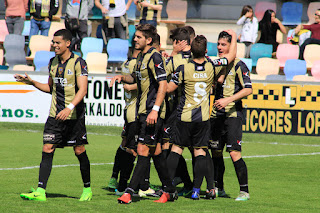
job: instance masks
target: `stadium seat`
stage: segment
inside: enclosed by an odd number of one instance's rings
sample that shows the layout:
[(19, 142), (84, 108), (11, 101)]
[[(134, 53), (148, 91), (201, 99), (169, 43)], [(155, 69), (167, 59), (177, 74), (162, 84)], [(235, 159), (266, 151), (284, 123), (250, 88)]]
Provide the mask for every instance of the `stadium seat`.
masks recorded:
[(6, 35), (7, 35), (9, 34), (5, 20), (0, 20), (0, 43), (3, 43), (5, 39)]
[(301, 81), (310, 82), (314, 82), (315, 80), (313, 76), (301, 75), (297, 75), (295, 76), (294, 76), (292, 81)]
[(108, 55), (105, 53), (89, 52), (87, 55), (86, 64), (87, 62), (88, 70), (89, 74), (93, 74), (91, 73), (98, 74), (105, 74), (107, 73)]
[(245, 49), (246, 47), (244, 43), (237, 43), (237, 50), (236, 57), (240, 58), (244, 58), (245, 56)]
[(320, 45), (314, 44), (310, 44), (306, 46), (304, 52), (304, 58), (307, 63), (307, 68), (310, 69), (311, 69), (314, 61), (320, 60)]
[(172, 24), (181, 25), (185, 25), (187, 16), (187, 1), (179, 0), (171, 0), (167, 2), (166, 13), (167, 11), (168, 19), (166, 20), (162, 20), (161, 22)]
[(306, 63), (306, 61), (297, 59), (288, 59), (285, 63), (284, 70), (283, 70), (286, 77), (287, 81), (289, 81), (293, 80), (293, 77), (297, 75), (305, 75), (307, 70)]
[(278, 59), (268, 58), (259, 58), (257, 63), (256, 70), (256, 71), (259, 76), (276, 75), (279, 73), (279, 61)]
[(283, 19), (282, 24), (285, 25), (297, 25), (301, 24), (301, 21), (303, 9), (303, 5), (302, 3), (292, 2), (284, 2), (281, 9), (281, 14)]
[(24, 26), (22, 34), (24, 36), (29, 36), (30, 34), (31, 23), (30, 20), (26, 20), (25, 22), (24, 20)]
[[(129, 47), (132, 47), (132, 40), (134, 39), (135, 31), (135, 26), (133, 25), (129, 25), (128, 30), (129, 28), (129, 36), (128, 40), (129, 44)], [(157, 26), (157, 30), (159, 31), (159, 27), (161, 26)], [(160, 36), (160, 40), (161, 38), (163, 36)]]
[(28, 61), (29, 60), (33, 60), (37, 51), (45, 50), (46, 51), (50, 51), (51, 47), (52, 38), (48, 37), (49, 36), (37, 35), (33, 35), (30, 39), (29, 46), (31, 53), (32, 54), (28, 57), (26, 57)]
[[(160, 38), (161, 50), (165, 50), (167, 47), (167, 42), (168, 32), (167, 27), (163, 26), (159, 26), (158, 24), (157, 29), (157, 31), (160, 36)], [(131, 42), (130, 40), (129, 42)]]
[(318, 8), (319, 10), (320, 6), (320, 2), (310, 2), (307, 10), (307, 13), (309, 20), (308, 24), (312, 24), (315, 23), (315, 15), (314, 15)]
[(291, 59), (298, 59), (299, 57), (299, 47), (298, 45), (286, 44), (279, 44), (277, 48), (276, 55), (277, 59), (279, 60), (280, 66), (280, 67), (284, 67), (285, 65), (286, 60)]
[(276, 37), (276, 42), (280, 43), (279, 44), (283, 43), (283, 39), (284, 35), (280, 30), (277, 30)]
[(82, 58), (86, 60), (87, 54), (90, 52), (97, 52), (102, 53), (103, 49), (103, 39), (96, 38), (90, 37), (84, 37), (81, 43)]
[[(110, 39), (107, 45), (108, 61), (112, 63), (118, 63), (126, 61), (128, 56), (129, 45), (128, 40), (125, 40), (117, 38), (114, 38)], [(119, 48), (120, 47), (122, 48)]]
[(65, 29), (65, 24), (60, 22), (56, 22), (52, 21), (50, 27), (48, 35), (48, 37), (52, 39), (55, 32), (61, 29)]
[(88, 18), (91, 20), (102, 20), (102, 14), (101, 10), (94, 5), (94, 7), (92, 9), (92, 14), (94, 14), (90, 17)]
[(252, 69), (252, 59), (248, 58), (239, 58), (240, 60), (244, 62), (250, 71), (251, 73)]
[(34, 67), (33, 66), (25, 65), (15, 65), (14, 67), (13, 65), (13, 70), (18, 71), (34, 71)]
[(313, 76), (316, 81), (320, 81), (320, 60), (317, 61), (316, 60), (313, 64), (311, 71), (312, 76)]
[(207, 42), (207, 55), (210, 56), (217, 56), (218, 53), (217, 48), (217, 43)]
[(12, 69), (14, 65), (21, 64), (26, 65), (25, 50), (24, 51), (25, 44), (25, 40), (24, 36), (20, 35), (12, 34), (8, 34), (5, 38), (4, 44), (3, 44), (5, 52), (5, 54), (4, 56), (6, 60), (6, 62), (10, 69)]
[(49, 62), (51, 58), (55, 56), (55, 52), (47, 51), (37, 51), (34, 58), (33, 62), (35, 66), (35, 71), (41, 71), (42, 66), (43, 67), (47, 67)]
[(252, 60), (252, 66), (256, 66), (257, 64), (258, 59), (263, 57), (267, 57), (271, 58), (272, 56), (272, 54), (273, 48), (271, 44), (255, 43), (257, 44), (253, 44), (250, 51), (250, 56)]
[(275, 2), (270, 2), (260, 1), (262, 2), (257, 2), (255, 6), (254, 12), (256, 17), (258, 20), (258, 22), (259, 20), (260, 22), (263, 17), (266, 10), (270, 9), (276, 12), (277, 7)]

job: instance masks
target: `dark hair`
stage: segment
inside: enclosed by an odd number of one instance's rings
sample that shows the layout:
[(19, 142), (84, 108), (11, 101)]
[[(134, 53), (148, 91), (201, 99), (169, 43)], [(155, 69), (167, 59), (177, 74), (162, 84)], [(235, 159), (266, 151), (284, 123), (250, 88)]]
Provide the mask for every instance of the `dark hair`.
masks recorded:
[(159, 46), (160, 46), (160, 35), (157, 33), (153, 42), (153, 44), (155, 44)]
[(152, 40), (150, 44), (148, 45), (152, 45), (154, 41), (156, 38), (157, 33), (157, 29), (152, 25), (148, 24), (138, 24), (140, 25), (136, 26), (136, 31), (141, 31), (143, 35), (146, 39), (148, 38), (152, 38)]
[(250, 5), (246, 5), (244, 6), (243, 6), (240, 18), (245, 15), (245, 14), (251, 10), (252, 10), (253, 13), (253, 9)]
[(195, 31), (194, 28), (188, 25), (189, 26), (186, 26), (182, 27), (188, 31), (190, 36), (190, 40), (194, 39), (195, 35)]
[(179, 41), (186, 40), (188, 45), (190, 45), (190, 36), (188, 31), (186, 30), (188, 29), (182, 28), (178, 28), (171, 30), (171, 35), (169, 36), (172, 41)]
[(269, 9), (267, 10), (266, 10), (262, 19), (259, 23), (259, 26), (262, 26), (260, 27), (265, 29), (258, 29), (261, 30), (261, 32), (270, 32), (272, 23), (271, 22), (271, 17), (272, 13), (276, 13), (273, 10)]
[(71, 43), (72, 39), (72, 35), (70, 31), (66, 29), (61, 29), (59, 30), (54, 33), (54, 36), (62, 36), (63, 40), (68, 41), (70, 41)]
[(223, 31), (219, 33), (218, 40), (220, 40), (222, 38), (228, 39), (227, 40), (230, 44), (232, 40), (232, 36), (228, 33), (225, 31)]
[(205, 56), (207, 47), (207, 41), (206, 37), (202, 35), (198, 35), (193, 41), (191, 44), (191, 50), (194, 58), (200, 58)]

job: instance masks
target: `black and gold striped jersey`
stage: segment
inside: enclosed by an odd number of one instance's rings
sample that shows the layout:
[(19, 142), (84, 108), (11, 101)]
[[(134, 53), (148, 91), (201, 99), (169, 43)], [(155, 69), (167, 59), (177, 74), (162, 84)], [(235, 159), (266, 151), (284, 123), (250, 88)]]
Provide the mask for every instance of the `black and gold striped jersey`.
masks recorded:
[(184, 122), (201, 122), (209, 120), (209, 115), (210, 91), (214, 80), (214, 76), (221, 72), (224, 66), (229, 62), (224, 58), (210, 62), (206, 60), (201, 64), (199, 64), (194, 61), (192, 61), (187, 64), (179, 66), (175, 72), (172, 80), (175, 84), (180, 86), (182, 91), (179, 104), (177, 110), (177, 115), (178, 119)]
[[(157, 21), (157, 15), (159, 11), (157, 10), (153, 10), (152, 8), (148, 7), (143, 7), (142, 9), (141, 7), (140, 16), (140, 20), (152, 20)], [(163, 3), (163, 1), (161, 0), (144, 0), (153, 5), (162, 5)]]
[[(57, 55), (51, 59), (48, 66), (49, 70), (49, 74), (53, 81), (52, 94), (52, 98), (49, 116), (55, 118), (56, 115), (70, 104), (74, 98), (78, 90), (76, 77), (81, 76), (87, 76), (88, 74), (86, 62), (80, 57), (72, 53), (70, 57), (66, 62), (62, 64), (60, 59)], [(84, 101), (82, 100), (71, 112), (67, 119), (78, 119), (84, 117), (85, 113)]]
[[(225, 71), (225, 78), (223, 84), (217, 83), (215, 91), (215, 100), (223, 98), (230, 97), (238, 92), (244, 88), (252, 88), (251, 81), (249, 75), (250, 72), (244, 62), (237, 58), (227, 66)], [(242, 112), (243, 108), (241, 99), (236, 101), (229, 104), (224, 108), (218, 111), (213, 107), (211, 116), (212, 118), (220, 116), (233, 117), (238, 117), (242, 116)]]
[[(128, 112), (124, 115), (126, 115), (126, 119), (128, 123), (134, 122), (136, 120), (137, 114), (137, 105), (136, 107), (137, 99), (137, 90), (129, 91), (124, 90), (125, 108), (125, 110)], [(121, 74), (124, 75), (129, 75), (133, 73), (134, 72), (134, 68), (136, 64), (136, 58), (130, 58), (122, 64), (122, 69)]]
[[(135, 77), (138, 88), (138, 103), (139, 105), (138, 114), (148, 114), (151, 112), (152, 108), (156, 101), (159, 84), (160, 81), (167, 81), (167, 75), (165, 69), (165, 60), (157, 50), (153, 46), (145, 53), (139, 53), (137, 58), (137, 62), (135, 68), (135, 72), (131, 75)], [(160, 115), (161, 119), (165, 117), (165, 103), (161, 105)]]

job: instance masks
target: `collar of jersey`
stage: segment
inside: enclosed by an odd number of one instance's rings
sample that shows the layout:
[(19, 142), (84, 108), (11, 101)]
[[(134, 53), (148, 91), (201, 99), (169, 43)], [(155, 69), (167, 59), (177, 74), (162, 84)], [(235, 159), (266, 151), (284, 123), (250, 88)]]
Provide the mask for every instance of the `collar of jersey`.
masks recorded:
[[(74, 58), (74, 54), (72, 51), (71, 54), (69, 58), (67, 59), (65, 63), (67, 63), (68, 62), (70, 58)], [(59, 64), (61, 64), (61, 60), (59, 56), (57, 56), (58, 58)]]

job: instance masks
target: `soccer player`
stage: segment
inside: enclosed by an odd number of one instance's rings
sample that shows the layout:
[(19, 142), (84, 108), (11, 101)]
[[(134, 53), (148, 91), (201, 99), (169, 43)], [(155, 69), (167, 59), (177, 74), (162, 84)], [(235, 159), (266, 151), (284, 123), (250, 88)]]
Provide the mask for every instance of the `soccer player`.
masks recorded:
[(83, 98), (87, 94), (88, 74), (86, 62), (80, 57), (72, 53), (69, 49), (72, 38), (71, 32), (65, 29), (61, 29), (55, 33), (52, 41), (56, 56), (51, 59), (48, 66), (49, 70), (49, 74), (48, 83), (42, 83), (32, 80), (26, 73), (25, 76), (16, 74), (14, 76), (18, 82), (22, 82), (31, 85), (44, 92), (52, 94), (50, 113), (44, 128), (43, 139), (43, 143), (42, 160), (40, 165), (38, 186), (37, 190), (30, 193), (24, 193), (20, 195), (21, 198), (31, 200), (46, 201), (46, 196), (45, 192), (48, 179), (51, 173), (53, 156), (56, 148), (62, 148), (66, 146), (72, 146), (74, 150), (75, 154), (79, 161), (81, 174), (84, 186), (80, 201), (90, 201), (92, 198), (92, 192), (90, 186), (90, 163), (84, 145), (88, 144), (85, 123), (85, 110)]
[[(237, 58), (235, 60), (231, 61), (227, 67), (225, 75), (217, 76), (217, 84), (215, 90), (215, 99), (210, 121), (212, 130), (212, 138), (213, 142), (211, 143), (212, 155), (215, 171), (215, 179), (217, 188), (218, 196), (226, 196), (223, 186), (223, 178), (225, 167), (222, 153), (225, 145), (226, 145), (226, 150), (231, 156), (240, 186), (240, 193), (236, 200), (239, 201), (245, 201), (249, 199), (248, 182), (247, 168), (245, 163), (241, 156), (242, 124), (244, 120), (243, 109), (241, 99), (248, 96), (252, 93), (252, 86), (249, 75), (249, 71), (244, 62), (243, 62)], [(220, 32), (218, 39), (218, 53), (220, 57), (223, 57), (231, 51), (231, 35), (226, 32)]]
[(161, 0), (134, 0), (134, 4), (136, 4), (137, 8), (140, 12), (140, 20), (139, 24), (150, 24), (154, 26), (155, 28), (157, 25), (157, 18), (158, 14), (161, 14), (163, 1)]
[[(215, 74), (216, 76), (228, 62), (234, 60), (236, 53), (236, 34), (230, 30), (228, 32), (232, 33), (232, 49), (228, 55), (224, 58), (216, 60), (212, 62), (207, 61), (205, 57), (207, 41), (204, 36), (197, 36), (191, 44), (191, 50), (193, 54), (193, 60), (188, 64), (179, 66), (175, 72), (174, 76), (168, 86), (167, 92), (171, 92), (178, 88), (179, 84), (182, 91), (182, 95), (177, 109), (176, 138), (168, 158), (168, 168), (170, 177), (173, 178), (179, 159), (182, 154), (184, 147), (193, 147), (195, 159), (194, 168), (194, 181), (191, 199), (200, 199), (200, 188), (204, 177), (207, 172), (207, 168), (206, 149), (208, 149), (209, 134), (210, 130), (209, 111), (209, 102), (210, 90), (212, 86)], [(215, 199), (215, 192), (212, 184), (207, 190), (206, 198), (211, 199)]]
[[(137, 113), (136, 107), (137, 97), (137, 84), (124, 84), (123, 87), (125, 91), (125, 102), (126, 104), (124, 112), (124, 117), (125, 123), (123, 128), (122, 137), (122, 142), (117, 151), (115, 157), (112, 175), (108, 185), (108, 189), (116, 189), (116, 195), (122, 195), (127, 186), (127, 182), (129, 179), (134, 166), (134, 161), (137, 154), (136, 152), (137, 146), (136, 142), (137, 134), (137, 119), (136, 121)], [(133, 50), (132, 56), (125, 61), (122, 66), (122, 75), (129, 75), (133, 73), (136, 62), (137, 55), (141, 51), (134, 49)], [(119, 186), (117, 183), (118, 175), (120, 171)]]
[(111, 82), (110, 86), (114, 85), (114, 81), (130, 83), (137, 83), (138, 87), (138, 120), (139, 132), (137, 153), (138, 151), (138, 160), (128, 187), (123, 195), (118, 200), (119, 203), (131, 203), (131, 198), (135, 190), (137, 190), (141, 179), (145, 177), (147, 166), (150, 159), (149, 154), (153, 155), (153, 160), (164, 190), (165, 191), (157, 202), (166, 202), (169, 200), (173, 200), (175, 189), (172, 184), (168, 175), (165, 161), (161, 154), (161, 145), (158, 139), (162, 139), (161, 132), (163, 120), (165, 113), (163, 101), (165, 96), (167, 87), (166, 72), (164, 68), (164, 61), (160, 53), (152, 46), (156, 34), (156, 28), (148, 23), (144, 25), (137, 25), (134, 41), (135, 40), (135, 48), (141, 50), (141, 53), (138, 55), (137, 62), (134, 73), (131, 75), (119, 75), (114, 77)]

